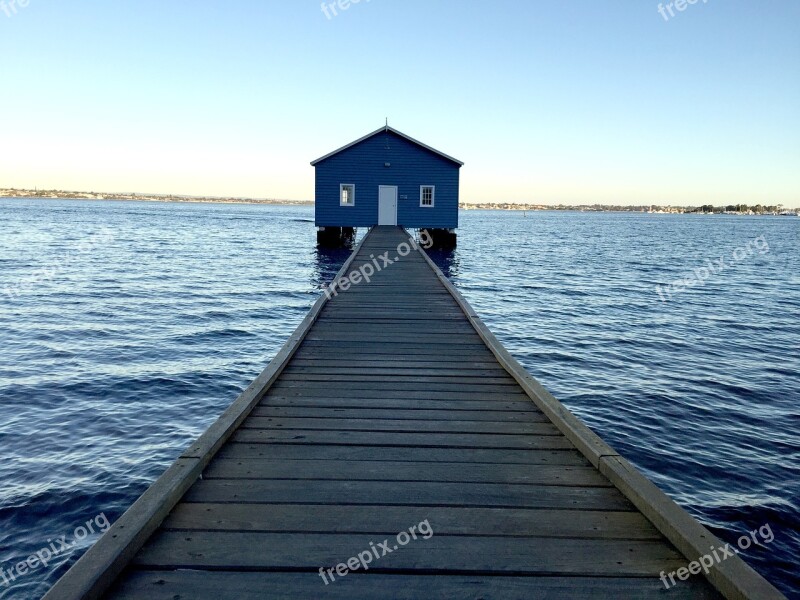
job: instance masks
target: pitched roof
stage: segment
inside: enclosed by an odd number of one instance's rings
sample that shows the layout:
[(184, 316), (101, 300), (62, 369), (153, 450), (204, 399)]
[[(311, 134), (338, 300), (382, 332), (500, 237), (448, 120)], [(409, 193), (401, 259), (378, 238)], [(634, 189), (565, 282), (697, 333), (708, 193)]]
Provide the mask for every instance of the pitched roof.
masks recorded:
[(311, 166), (315, 166), (319, 163), (370, 138), (381, 133), (387, 132), (391, 132), (408, 141), (446, 159), (460, 166), (464, 166), (464, 163), (417, 140), (387, 125), (377, 130), (342, 147), (311, 162)]

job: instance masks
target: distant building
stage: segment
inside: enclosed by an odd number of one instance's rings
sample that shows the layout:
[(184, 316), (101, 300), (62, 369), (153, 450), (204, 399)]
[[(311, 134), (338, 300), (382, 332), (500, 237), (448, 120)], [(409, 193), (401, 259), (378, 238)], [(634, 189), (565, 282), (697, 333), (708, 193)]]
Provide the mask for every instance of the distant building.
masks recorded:
[(409, 228), (428, 229), (434, 237), (455, 242), (455, 230), (458, 225), (459, 178), (462, 162), (414, 139), (387, 125), (312, 162), (315, 169), (315, 220), (320, 241), (341, 236), (354, 228), (378, 225), (398, 225)]

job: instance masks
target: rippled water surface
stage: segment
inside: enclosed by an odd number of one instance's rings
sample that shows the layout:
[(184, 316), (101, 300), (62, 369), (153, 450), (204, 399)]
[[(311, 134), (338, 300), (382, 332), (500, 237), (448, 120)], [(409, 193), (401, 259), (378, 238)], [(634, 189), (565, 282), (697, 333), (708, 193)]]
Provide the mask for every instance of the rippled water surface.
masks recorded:
[[(98, 535), (75, 536), (77, 526), (113, 521), (235, 397), (256, 376), (290, 334), (349, 253), (316, 251), (312, 208), (298, 207), (0, 199), (0, 567), (6, 570), (66, 534), (69, 549), (7, 585), (0, 574), (0, 598), (38, 598)], [(432, 254), (506, 346), (544, 385), (668, 493), (726, 541), (768, 524), (775, 541), (743, 553), (747, 560), (791, 597), (800, 598), (800, 581), (796, 574), (800, 548), (800, 218), (587, 213), (464, 211), (456, 252)], [(726, 267), (700, 285), (669, 295), (664, 286), (722, 258)]]

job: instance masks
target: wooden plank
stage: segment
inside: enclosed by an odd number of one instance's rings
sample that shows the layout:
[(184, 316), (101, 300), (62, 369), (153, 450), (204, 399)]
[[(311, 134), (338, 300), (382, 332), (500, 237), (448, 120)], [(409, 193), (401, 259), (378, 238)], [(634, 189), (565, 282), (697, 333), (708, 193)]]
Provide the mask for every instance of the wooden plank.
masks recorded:
[(330, 316), (319, 319), (315, 327), (316, 332), (363, 331), (371, 331), (378, 330), (382, 331), (403, 332), (416, 335), (428, 333), (447, 334), (467, 334), (474, 335), (475, 331), (463, 317), (463, 315), (453, 311), (453, 317), (449, 318), (439, 312), (433, 314), (429, 320), (413, 319), (397, 319), (387, 318), (370, 320), (364, 319), (350, 319)]
[(383, 324), (376, 324), (370, 327), (358, 327), (344, 326), (315, 329), (309, 341), (322, 341), (335, 339), (339, 343), (357, 342), (399, 344), (415, 344), (419, 348), (423, 346), (448, 344), (480, 346), (480, 339), (476, 337), (475, 332), (459, 331), (453, 331), (453, 328), (444, 329), (440, 331), (415, 328), (399, 327), (385, 323)]
[(422, 327), (418, 325), (401, 325), (390, 322), (357, 325), (348, 323), (338, 324), (330, 324), (314, 328), (315, 339), (325, 338), (330, 339), (332, 335), (338, 340), (349, 339), (366, 340), (370, 341), (379, 340), (418, 342), (424, 344), (430, 340), (437, 341), (454, 339), (460, 342), (467, 341), (474, 344), (479, 342), (474, 331), (466, 328), (463, 320), (459, 325), (438, 321), (431, 321), (429, 326)]
[[(352, 294), (352, 298), (343, 297), (333, 300), (329, 310), (322, 315), (328, 319), (359, 320), (365, 318), (374, 323), (381, 320), (400, 321), (408, 320), (415, 321), (434, 321), (434, 315), (441, 313), (445, 317), (455, 321), (459, 319), (457, 306), (452, 303), (452, 299), (445, 295), (436, 295), (430, 296), (426, 290), (407, 292), (401, 288), (384, 288), (380, 292), (370, 293)], [(423, 304), (419, 302), (420, 297), (428, 297), (428, 301)]]
[(369, 432), (447, 433), (515, 434), (526, 435), (560, 435), (559, 431), (549, 422), (523, 420), (518, 422), (500, 421), (415, 420), (407, 419), (327, 419), (283, 417), (271, 417), (251, 416), (241, 424), (241, 429), (282, 430), (292, 431), (299, 430)]
[(282, 459), (224, 459), (218, 458), (210, 463), (203, 474), (204, 479), (294, 479), (367, 481), (414, 481), (485, 483), (504, 483), (597, 487), (611, 487), (611, 483), (593, 467), (568, 467), (561, 465), (495, 465), (460, 463), (427, 463), (391, 461), (361, 461), (346, 465), (347, 469), (333, 469), (329, 462)]
[(398, 398), (340, 397), (333, 397), (325, 395), (308, 394), (291, 396), (279, 395), (274, 396), (268, 395), (263, 398), (258, 407), (318, 407), (322, 409), (366, 409), (385, 410), (404, 409), (411, 410), (428, 409), (454, 411), (453, 417), (458, 418), (457, 411), (490, 411), (494, 412), (507, 411), (518, 412), (532, 410), (537, 410), (527, 397), (519, 401), (507, 400), (502, 396), (493, 396), (483, 400), (454, 400), (434, 398), (428, 399)]
[(378, 341), (372, 339), (366, 340), (337, 340), (336, 345), (332, 347), (329, 341), (314, 339), (304, 341), (304, 347), (312, 349), (325, 349), (334, 353), (337, 349), (345, 351), (353, 350), (361, 352), (382, 354), (388, 356), (395, 354), (404, 354), (420, 356), (440, 354), (440, 350), (451, 356), (462, 356), (468, 358), (474, 356), (485, 356), (485, 345), (471, 341), (458, 344), (451, 344), (448, 340), (437, 343), (424, 343), (421, 339), (414, 342), (413, 340), (397, 341), (386, 340)]
[(432, 421), (447, 420), (454, 422), (467, 421), (499, 421), (514, 422), (523, 421), (549, 423), (545, 416), (540, 412), (534, 409), (526, 411), (466, 410), (417, 409), (413, 410), (393, 408), (384, 409), (380, 408), (336, 408), (285, 406), (270, 405), (258, 405), (250, 414), (254, 417), (286, 417), (353, 420), (351, 419), (361, 419), (428, 420)]
[[(686, 565), (684, 556), (659, 541), (537, 538), (534, 544), (526, 538), (502, 537), (477, 537), (434, 535), (428, 539), (418, 539), (401, 548), (393, 537), (388, 538), (389, 548), (395, 550), (381, 558), (372, 569), (378, 572), (404, 571), (412, 569), (436, 573), (487, 573), (598, 576), (647, 576), (657, 579), (660, 571), (674, 571)], [(364, 550), (369, 551), (372, 537), (361, 534), (309, 534), (201, 531), (185, 532), (161, 531), (151, 539), (134, 561), (139, 568), (195, 569), (200, 568), (310, 570), (333, 566)], [(499, 553), (503, 560), (496, 560)], [(436, 525), (431, 523), (434, 533)]]
[(525, 464), (532, 465), (545, 464), (586, 466), (591, 464), (575, 449), (557, 450), (466, 449), (377, 446), (315, 445), (271, 445), (228, 442), (218, 453), (217, 458), (234, 459), (265, 458), (280, 459), (325, 461), (346, 463), (363, 460), (376, 461), (410, 461), (422, 463), (450, 462), (496, 464)]
[(509, 386), (515, 389), (518, 387), (515, 381), (508, 377), (486, 377), (452, 376), (443, 371), (441, 375), (420, 375), (404, 372), (391, 375), (374, 375), (368, 371), (355, 374), (315, 374), (310, 372), (302, 373), (287, 373), (280, 378), (280, 384), (287, 386), (295, 385), (295, 382), (308, 384), (314, 386), (320, 382), (338, 385), (342, 383), (349, 384), (374, 384), (390, 386), (414, 385), (414, 389), (421, 386), (427, 387), (431, 385), (443, 386), (451, 383), (450, 389), (472, 386)]
[(576, 538), (589, 539), (662, 540), (661, 534), (639, 512), (619, 512), (537, 509), (479, 508), (457, 508), (430, 506), (408, 507), (381, 506), (379, 510), (369, 505), (341, 506), (321, 505), (180, 503), (164, 523), (163, 529), (174, 530), (243, 531), (264, 532), (322, 533), (355, 533), (392, 535), (426, 519), (433, 524), (437, 535), (451, 535)]
[(399, 327), (417, 326), (421, 331), (430, 327), (452, 326), (461, 332), (476, 333), (466, 327), (470, 324), (465, 320), (458, 306), (452, 302), (451, 298), (438, 302), (432, 301), (422, 305), (399, 301), (397, 294), (393, 292), (386, 298), (370, 300), (363, 297), (357, 299), (350, 305), (340, 303), (332, 305), (321, 317), (320, 327), (375, 327), (384, 324)]
[(312, 367), (320, 369), (339, 369), (344, 368), (357, 369), (390, 367), (399, 370), (434, 369), (477, 369), (502, 373), (507, 373), (495, 363), (487, 361), (455, 361), (447, 362), (441, 361), (435, 362), (424, 360), (409, 360), (399, 361), (394, 357), (382, 357), (378, 356), (370, 359), (334, 358), (321, 357), (317, 358), (300, 358), (296, 357), (292, 360), (289, 368), (294, 369), (298, 367)]
[(448, 295), (424, 295), (421, 301), (419, 297), (407, 296), (401, 298), (399, 294), (395, 294), (396, 301), (386, 305), (383, 300), (373, 299), (364, 295), (350, 297), (346, 296), (341, 296), (333, 300), (324, 316), (331, 319), (379, 321), (383, 319), (398, 320), (431, 320), (433, 315), (440, 314), (452, 319), (461, 319), (461, 315), (457, 306)]
[[(414, 327), (418, 331), (433, 327), (437, 329), (442, 329), (453, 327), (460, 331), (469, 331), (468, 325), (464, 319), (463, 313), (449, 300), (433, 309), (429, 303), (417, 306), (404, 305), (402, 312), (398, 309), (392, 310), (390, 306), (376, 304), (372, 305), (362, 302), (355, 303), (352, 309), (340, 307), (330, 311), (318, 320), (318, 325), (331, 325), (361, 327), (385, 324), (394, 327)], [(385, 313), (380, 317), (369, 317), (370, 312), (381, 313)], [(426, 306), (429, 310), (425, 310), (421, 307)]]
[(476, 345), (449, 346), (445, 345), (427, 346), (416, 344), (354, 343), (343, 343), (338, 346), (334, 346), (317, 342), (306, 342), (302, 358), (334, 358), (352, 360), (390, 360), (395, 356), (398, 362), (414, 361), (441, 362), (461, 361), (465, 362), (490, 360), (484, 348)]
[(419, 348), (413, 352), (405, 353), (388, 353), (383, 351), (371, 352), (356, 348), (345, 349), (341, 348), (326, 347), (314, 349), (302, 349), (295, 355), (296, 359), (304, 361), (345, 361), (350, 363), (361, 362), (391, 362), (399, 368), (412, 368), (415, 363), (422, 362), (436, 368), (441, 363), (451, 364), (458, 363), (465, 365), (482, 362), (491, 361), (492, 357), (483, 352), (465, 354), (461, 353), (455, 353), (448, 349), (443, 349), (439, 352), (429, 351), (425, 353), (420, 352)]
[(388, 346), (389, 352), (392, 345), (400, 346), (404, 345), (427, 346), (446, 345), (450, 346), (481, 347), (480, 340), (476, 335), (416, 334), (401, 334), (381, 333), (379, 326), (374, 332), (343, 330), (335, 334), (311, 333), (307, 339), (308, 343), (317, 342), (329, 343), (329, 335), (336, 335), (336, 344), (344, 346), (348, 344), (364, 344)]
[(480, 340), (468, 335), (447, 337), (443, 336), (406, 335), (376, 334), (354, 332), (350, 333), (341, 332), (335, 335), (336, 342), (335, 346), (331, 346), (330, 340), (321, 335), (312, 337), (305, 341), (308, 348), (339, 348), (347, 352), (367, 352), (390, 357), (394, 354), (401, 354), (422, 356), (438, 354), (442, 351), (467, 357), (477, 353), (483, 355), (484, 347)]
[[(423, 598), (452, 598), (462, 600), (500, 599), (505, 600), (542, 600), (604, 598), (619, 598), (627, 600), (656, 600), (666, 598), (664, 587), (657, 577), (583, 577), (472, 575), (445, 575), (377, 574), (373, 571), (367, 576), (349, 575), (325, 586), (318, 572), (234, 572), (187, 570), (178, 571), (132, 571), (115, 590), (113, 597), (118, 600), (265, 600), (296, 600), (300, 598), (323, 597), (327, 600), (370, 600), (387, 597), (387, 590), (391, 590), (392, 600), (419, 600)], [(669, 600), (718, 600), (722, 597), (701, 579), (693, 577), (669, 590)]]
[(374, 366), (354, 364), (349, 366), (337, 365), (327, 367), (316, 365), (295, 366), (285, 371), (285, 375), (300, 379), (306, 377), (324, 381), (346, 381), (354, 378), (362, 380), (365, 374), (370, 378), (401, 379), (415, 378), (422, 381), (438, 381), (443, 377), (459, 379), (481, 378), (489, 380), (506, 379), (507, 375), (504, 371), (497, 369), (487, 369), (440, 367), (399, 368), (388, 365), (384, 366)]
[(483, 380), (463, 380), (460, 384), (456, 382), (434, 382), (420, 381), (413, 378), (393, 378), (389, 381), (385, 378), (372, 378), (363, 380), (344, 380), (333, 383), (324, 380), (314, 381), (308, 381), (300, 379), (291, 379), (287, 377), (281, 379), (273, 385), (273, 390), (286, 390), (299, 389), (319, 392), (334, 389), (345, 391), (365, 390), (371, 393), (395, 392), (399, 393), (408, 392), (427, 392), (429, 395), (434, 392), (450, 392), (459, 394), (468, 393), (518, 393), (518, 386), (514, 383), (487, 383)]
[(387, 321), (357, 325), (349, 323), (329, 324), (316, 330), (314, 338), (309, 339), (309, 344), (324, 342), (333, 347), (339, 344), (364, 342), (371, 343), (395, 342), (401, 344), (411, 345), (422, 351), (427, 344), (442, 344), (452, 340), (459, 343), (458, 350), (487, 350), (475, 331), (464, 327), (465, 323), (463, 319), (459, 321), (437, 320), (428, 321), (429, 326), (419, 326), (412, 328), (406, 323), (399, 321)]
[(440, 314), (455, 321), (465, 322), (458, 306), (448, 294), (418, 298), (407, 298), (400, 299), (396, 293), (392, 292), (392, 296), (398, 299), (387, 305), (362, 295), (357, 297), (349, 298), (346, 294), (330, 302), (327, 310), (321, 316), (329, 320), (348, 320), (359, 323), (380, 322), (385, 320), (398, 321), (427, 321), (432, 320), (432, 315)]
[(392, 401), (397, 399), (408, 400), (448, 401), (515, 402), (526, 402), (530, 406), (535, 406), (526, 395), (513, 389), (500, 391), (489, 389), (471, 391), (447, 389), (443, 390), (375, 389), (346, 388), (340, 385), (334, 388), (321, 386), (309, 387), (288, 387), (275, 384), (261, 402), (265, 402), (268, 398), (279, 397), (285, 398), (304, 397), (320, 399), (335, 398), (356, 399), (361, 398), (373, 400), (378, 406), (382, 401)]
[(238, 429), (230, 439), (242, 443), (285, 444), (333, 444), (348, 445), (474, 448), (523, 449), (572, 449), (572, 444), (561, 435), (519, 435), (456, 433), (415, 433), (340, 431), (292, 430), (283, 431), (248, 429)]
[(515, 484), (455, 483), (437, 482), (404, 482), (317, 480), (249, 480), (244, 486), (237, 480), (205, 479), (195, 483), (183, 500), (187, 502), (218, 503), (223, 502), (242, 504), (250, 503), (263, 504), (322, 504), (326, 505), (357, 504), (407, 506), (429, 505), (459, 507), (550, 508), (558, 509), (616, 511), (632, 511), (634, 506), (615, 489), (604, 487), (579, 487)]

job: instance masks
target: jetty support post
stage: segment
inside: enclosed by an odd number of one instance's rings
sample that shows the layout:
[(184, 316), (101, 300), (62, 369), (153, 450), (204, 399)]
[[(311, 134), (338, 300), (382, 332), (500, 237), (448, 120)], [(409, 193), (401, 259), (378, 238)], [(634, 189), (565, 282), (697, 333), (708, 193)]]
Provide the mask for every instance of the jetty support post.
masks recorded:
[(352, 246), (355, 236), (355, 227), (336, 227), (326, 226), (317, 228), (317, 242), (319, 246), (335, 248)]
[(456, 247), (457, 243), (457, 235), (454, 229), (430, 228), (425, 228), (420, 231), (425, 231), (432, 242), (432, 248), (439, 249), (451, 249)]

